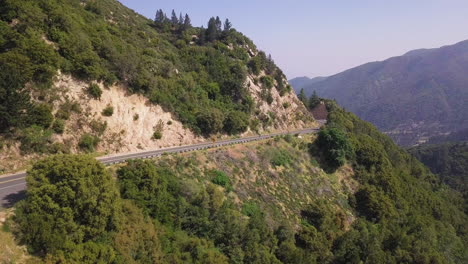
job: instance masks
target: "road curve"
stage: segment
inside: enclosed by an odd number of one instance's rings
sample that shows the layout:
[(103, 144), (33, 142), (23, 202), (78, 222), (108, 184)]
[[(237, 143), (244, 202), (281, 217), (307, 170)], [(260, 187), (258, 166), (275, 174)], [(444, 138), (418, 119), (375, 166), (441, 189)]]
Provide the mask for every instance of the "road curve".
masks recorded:
[[(199, 150), (249, 142), (262, 140), (282, 135), (291, 134), (302, 134), (315, 133), (320, 129), (316, 128), (311, 128), (302, 130), (287, 132), (282, 132), (265, 135), (261, 135), (241, 138), (224, 140), (215, 142), (208, 142), (191, 145), (161, 149), (157, 150), (113, 155), (108, 156), (98, 157), (97, 160), (106, 165), (121, 163), (131, 159), (140, 159), (153, 158), (168, 153), (179, 153)], [(26, 171), (14, 174), (0, 176), (0, 208), (5, 207), (10, 207), (17, 201), (25, 197), (26, 184), (25, 180), (26, 176)]]

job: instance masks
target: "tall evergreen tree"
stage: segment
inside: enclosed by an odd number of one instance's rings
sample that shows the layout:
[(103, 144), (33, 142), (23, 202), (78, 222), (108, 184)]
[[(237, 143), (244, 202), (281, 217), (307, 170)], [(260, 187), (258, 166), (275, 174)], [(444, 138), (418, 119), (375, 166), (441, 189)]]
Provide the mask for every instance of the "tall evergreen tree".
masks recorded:
[(188, 14), (185, 14), (184, 24), (183, 28), (185, 29), (183, 30), (186, 30), (192, 27), (191, 22), (191, 20)]
[(200, 29), (199, 37), (198, 42), (199, 45), (204, 45), (206, 43), (207, 37), (207, 33), (206, 35), (207, 30), (202, 26)]
[(155, 20), (156, 23), (161, 25), (162, 24), (166, 21), (167, 18), (165, 14), (162, 9), (158, 9), (156, 13)]
[(305, 106), (308, 106), (308, 101), (307, 97), (303, 88), (300, 91), (299, 95), (298, 96), (299, 100), (302, 101)]
[(310, 110), (311, 108), (311, 110), (316, 107), (316, 106), (320, 104), (320, 99), (317, 94), (315, 90), (314, 91), (312, 95), (309, 99), (308, 106)]
[(212, 42), (216, 40), (218, 35), (217, 25), (216, 20), (214, 17), (211, 17), (208, 23), (208, 26), (206, 32), (206, 39), (208, 42)]
[(178, 21), (180, 26), (184, 25), (184, 17), (182, 16), (182, 12), (181, 14), (180, 12)]
[(216, 29), (217, 33), (220, 33), (222, 28), (222, 23), (218, 15), (215, 20)]
[(177, 25), (179, 22), (176, 14), (174, 8), (172, 11), (171, 17), (171, 21), (172, 25)]
[(224, 27), (223, 31), (225, 32), (229, 32), (232, 27), (232, 23), (229, 21), (230, 20), (226, 18), (225, 22), (224, 23)]

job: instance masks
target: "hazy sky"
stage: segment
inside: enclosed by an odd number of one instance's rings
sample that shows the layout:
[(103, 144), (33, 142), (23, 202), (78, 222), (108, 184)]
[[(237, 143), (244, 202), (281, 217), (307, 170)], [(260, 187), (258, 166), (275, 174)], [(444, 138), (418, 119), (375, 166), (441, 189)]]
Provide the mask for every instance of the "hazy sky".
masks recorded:
[(272, 54), (274, 60), (283, 70), (289, 78), (300, 76), (327, 76), (367, 62), (385, 59), (389, 57), (400, 55), (412, 49), (439, 47), (468, 39), (468, 0), (299, 0), (295, 1), (279, 0), (231, 0), (227, 1), (201, 0), (120, 0), (123, 4), (152, 19), (156, 10), (160, 8), (170, 15), (172, 9), (190, 15), (194, 26), (205, 25), (211, 15), (230, 19), (234, 27), (252, 39), (260, 49)]

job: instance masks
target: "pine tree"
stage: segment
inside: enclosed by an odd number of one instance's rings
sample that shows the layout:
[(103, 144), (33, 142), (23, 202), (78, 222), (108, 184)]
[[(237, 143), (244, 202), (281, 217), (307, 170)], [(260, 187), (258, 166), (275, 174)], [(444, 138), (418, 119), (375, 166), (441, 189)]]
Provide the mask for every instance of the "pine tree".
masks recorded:
[(314, 91), (312, 95), (309, 99), (308, 106), (310, 110), (311, 108), (311, 110), (320, 104), (320, 100), (321, 101), (317, 94), (315, 90)]
[(179, 16), (179, 20), (178, 21), (180, 26), (184, 25), (184, 19), (182, 15), (182, 13), (180, 13)]
[(229, 32), (232, 27), (232, 23), (229, 21), (230, 20), (226, 18), (225, 22), (224, 23), (224, 32)]
[(174, 9), (172, 10), (171, 21), (172, 25), (177, 25), (179, 21), (178, 20), (177, 16)]
[(200, 29), (199, 37), (198, 42), (199, 45), (204, 45), (207, 39), (207, 35), (206, 32), (207, 30), (202, 26)]
[(306, 94), (305, 96), (305, 92), (303, 88), (300, 91), (300, 92), (298, 96), (299, 100), (302, 101), (305, 106), (309, 105), (308, 104), (308, 100)]
[(208, 23), (208, 26), (206, 32), (206, 39), (208, 42), (212, 42), (216, 40), (218, 36), (217, 23), (215, 18), (213, 17), (211, 17)]
[(160, 10), (157, 10), (155, 18), (155, 22), (160, 25), (162, 25), (166, 20), (166, 16), (164, 12), (163, 13), (162, 9), (158, 9)]
[(191, 20), (189, 16), (187, 15), (189, 14), (185, 14), (184, 24), (183, 28), (185, 29), (183, 30), (186, 30), (192, 27), (191, 22)]
[(220, 19), (218, 15), (215, 20), (216, 29), (217, 33), (220, 33), (221, 32), (222, 24), (221, 20)]

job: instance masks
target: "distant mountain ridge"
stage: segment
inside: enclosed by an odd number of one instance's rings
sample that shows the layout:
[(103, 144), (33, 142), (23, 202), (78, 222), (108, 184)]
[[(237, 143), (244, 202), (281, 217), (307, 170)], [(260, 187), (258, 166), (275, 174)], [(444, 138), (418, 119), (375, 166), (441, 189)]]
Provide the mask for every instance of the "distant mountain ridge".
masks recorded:
[(428, 138), (468, 128), (468, 73), (468, 41), (463, 41), (456, 44), (434, 49), (422, 49), (411, 51), (401, 56), (390, 58), (384, 61), (372, 62), (353, 68), (329, 77), (321, 81), (309, 83), (299, 88), (295, 87), (296, 91), (303, 88), (309, 97), (315, 90), (322, 97), (334, 99), (348, 110), (353, 112), (363, 119), (374, 124), (382, 131), (388, 134), (400, 145), (412, 145), (425, 142)]
[(293, 87), (297, 94), (298, 93), (299, 93), (301, 89), (311, 84), (325, 80), (328, 77), (320, 77), (322, 76), (311, 78), (305, 76), (303, 77), (297, 77), (290, 80), (289, 81), (289, 82)]

